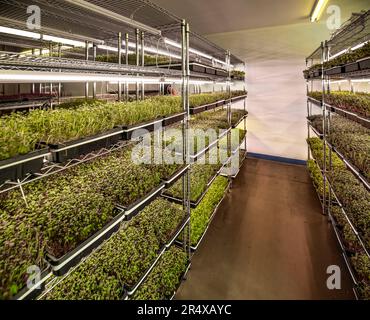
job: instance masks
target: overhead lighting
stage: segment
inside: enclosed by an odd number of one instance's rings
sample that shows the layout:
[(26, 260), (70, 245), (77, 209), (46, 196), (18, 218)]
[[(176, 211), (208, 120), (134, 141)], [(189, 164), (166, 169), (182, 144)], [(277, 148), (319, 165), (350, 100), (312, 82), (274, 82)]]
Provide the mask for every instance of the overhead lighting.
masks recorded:
[[(194, 84), (198, 85), (205, 84), (214, 84), (214, 81), (204, 80), (189, 80), (189, 84)], [(180, 84), (184, 81), (182, 79), (178, 78), (167, 78), (163, 80), (163, 81), (167, 83), (175, 83)]]
[(92, 74), (67, 73), (53, 72), (44, 72), (26, 71), (4, 70), (0, 70), (0, 83), (29, 83), (40, 82), (38, 83), (48, 82), (46, 83), (53, 82), (57, 83), (64, 82), (115, 82), (113, 83), (122, 82), (130, 82), (128, 83), (145, 82), (158, 83), (162, 80), (159, 78), (153, 78), (136, 76), (114, 75)]
[[(189, 48), (189, 52), (190, 52), (199, 56), (201, 56), (207, 59), (212, 60), (220, 64), (224, 65), (228, 64), (226, 62), (215, 58), (210, 55), (207, 54), (202, 52), (195, 49)], [(164, 41), (167, 44), (175, 47), (181, 49), (181, 44), (169, 39), (165, 38)]]
[[(38, 32), (41, 34), (51, 34), (68, 39), (72, 39), (84, 42), (87, 41), (97, 44), (102, 44), (105, 42), (102, 40), (98, 39), (84, 36), (76, 34), (76, 33), (65, 32), (58, 29), (50, 28), (43, 25), (41, 25), (41, 28)], [(24, 21), (20, 21), (13, 19), (7, 18), (0, 16), (0, 25), (11, 25), (16, 28), (21, 29), (25, 28), (24, 27)]]
[(111, 11), (99, 6), (93, 4), (87, 1), (81, 0), (67, 0), (65, 1), (73, 5), (78, 6), (82, 8), (109, 18), (126, 24), (139, 29), (158, 36), (161, 36), (161, 31), (134, 20), (121, 15), (115, 12)]
[[(179, 78), (147, 77), (123, 75), (114, 75), (92, 74), (71, 73), (49, 72), (21, 71), (23, 70), (0, 70), (0, 83), (44, 83), (42, 82), (50, 83), (71, 82), (69, 83), (86, 82), (99, 82), (120, 83), (118, 82), (134, 83), (139, 82), (156, 84), (163, 83), (174, 83), (181, 84), (183, 80)], [(206, 80), (190, 80), (189, 83), (198, 85), (203, 84), (214, 84), (214, 81)], [(227, 84), (226, 83), (218, 83), (220, 84)]]
[(0, 26), (0, 33), (4, 33), (23, 37), (36, 39), (39, 40), (43, 40), (67, 45), (77, 47), (85, 47), (85, 42), (81, 41), (71, 40), (71, 39), (52, 36), (44, 34), (36, 33), (12, 28), (4, 27)]
[(156, 49), (158, 48), (146, 47), (144, 45), (144, 48), (145, 52), (154, 53), (154, 54), (166, 56), (177, 59), (181, 59), (181, 56), (167, 52), (167, 51)]
[[(179, 55), (173, 54), (167, 51), (162, 50), (152, 47), (150, 47), (144, 46), (144, 51), (155, 54), (160, 55), (166, 56), (177, 59), (181, 59), (181, 56)], [(128, 42), (128, 46), (132, 48), (136, 48), (136, 44), (133, 42)], [(123, 40), (122, 45), (125, 46), (125, 41), (124, 42)], [(140, 44), (139, 45), (140, 47)]]
[(366, 41), (366, 42), (361, 43), (351, 48), (352, 51), (353, 49), (353, 51), (362, 47), (368, 43), (370, 41)]
[(69, 45), (76, 47), (84, 47), (86, 46), (85, 42), (68, 39), (64, 38), (56, 37), (48, 35), (43, 35), (42, 38), (43, 40), (48, 41)]
[(114, 52), (118, 52), (118, 48), (113, 47), (104, 45), (98, 45), (97, 48), (100, 49)]
[(336, 84), (345, 83), (349, 81), (347, 80), (336, 80), (334, 81), (330, 81), (331, 84)]
[(370, 84), (370, 79), (352, 79), (354, 80), (351, 79), (352, 82), (357, 83), (362, 83), (369, 82)]
[[(118, 48), (105, 45), (98, 45), (97, 48), (103, 50), (111, 51), (113, 52), (117, 52), (118, 54)], [(129, 55), (130, 54), (132, 54), (135, 52), (128, 50)], [(121, 53), (124, 54), (124, 52)]]
[(311, 23), (312, 22), (315, 22), (319, 20), (322, 13), (328, 1), (329, 0), (316, 0), (316, 2), (310, 18)]
[(344, 50), (343, 50), (337, 53), (332, 56), (330, 56), (329, 60), (331, 60), (347, 52), (349, 50), (346, 49)]
[(38, 39), (42, 38), (40, 37), (42, 36), (38, 33), (31, 32), (18, 29), (16, 29), (5, 27), (0, 26), (0, 33), (4, 33), (24, 37)]

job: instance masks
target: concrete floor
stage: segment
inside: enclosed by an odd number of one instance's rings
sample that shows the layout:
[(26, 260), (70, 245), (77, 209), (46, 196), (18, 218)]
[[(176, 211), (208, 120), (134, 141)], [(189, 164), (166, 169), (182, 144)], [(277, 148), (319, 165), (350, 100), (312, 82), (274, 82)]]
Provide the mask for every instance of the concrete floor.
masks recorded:
[[(314, 299), (353, 299), (350, 277), (344, 263), (333, 231), (326, 218), (321, 213), (321, 207), (305, 166), (291, 165), (270, 161), (248, 158), (234, 182), (232, 190), (222, 203), (203, 241), (193, 258), (191, 270), (177, 293), (176, 299), (196, 300), (201, 299)], [(327, 275), (326, 270), (329, 265), (338, 265), (341, 269), (342, 290), (329, 290), (326, 286)]]

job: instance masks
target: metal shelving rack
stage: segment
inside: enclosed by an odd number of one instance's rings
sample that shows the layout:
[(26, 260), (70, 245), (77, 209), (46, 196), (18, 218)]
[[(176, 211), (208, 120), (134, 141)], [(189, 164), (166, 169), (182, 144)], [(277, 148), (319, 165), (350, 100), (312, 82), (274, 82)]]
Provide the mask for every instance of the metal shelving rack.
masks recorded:
[[(181, 85), (184, 115), (183, 120), (183, 159), (187, 169), (182, 171), (183, 197), (183, 207), (186, 214), (186, 222), (181, 229), (184, 238), (183, 247), (187, 253), (190, 266), (191, 261), (190, 224), (190, 166), (189, 137), (188, 133), (190, 116), (189, 101), (189, 88), (192, 81), (221, 81), (217, 75), (190, 74), (189, 65), (191, 60), (217, 68), (225, 68), (228, 74), (226, 85), (230, 93), (230, 64), (243, 64), (241, 60), (198, 34), (191, 31), (186, 22), (147, 0), (127, 0), (121, 1), (85, 0), (63, 1), (34, 0), (31, 4), (40, 6), (43, 16), (41, 29), (36, 31), (42, 36), (36, 39), (25, 38), (18, 35), (7, 35), (0, 39), (0, 45), (30, 49), (31, 53), (26, 55), (18, 52), (0, 52), (0, 83), (32, 83), (32, 93), (35, 89), (35, 80), (31, 76), (37, 76), (37, 84), (48, 83), (52, 93), (54, 85), (59, 102), (61, 95), (61, 83), (76, 82), (77, 77), (83, 77), (85, 84), (85, 97), (89, 96), (88, 83), (92, 83), (93, 92), (91, 96), (96, 97), (96, 82), (107, 81), (104, 77), (116, 77), (119, 88), (117, 100), (128, 100), (128, 83), (134, 83), (136, 87), (136, 99), (142, 99), (145, 94), (143, 78), (149, 77), (158, 79), (159, 91), (163, 95), (163, 84), (167, 78), (176, 79)], [(93, 152), (80, 159), (72, 159), (63, 165), (51, 163), (43, 168), (43, 172), (32, 177), (27, 177), (22, 181), (7, 184), (0, 192), (6, 192), (13, 188), (17, 188), (36, 179), (40, 179), (126, 146), (128, 143), (120, 143), (110, 148)], [(25, 0), (1, 0), (0, 26), (26, 31), (24, 22), (28, 17), (26, 8), (30, 3)], [(158, 56), (162, 52), (181, 58), (181, 70), (144, 66), (144, 57), (147, 46), (150, 50), (156, 47)], [(44, 35), (69, 39), (84, 43), (84, 54), (76, 53), (81, 59), (61, 58), (63, 44), (46, 40)], [(118, 53), (118, 63), (95, 62), (97, 52), (102, 49), (103, 44), (112, 48)], [(55, 277), (49, 272), (35, 285), (21, 294), (18, 299), (30, 298), (39, 284), (43, 285)], [(130, 48), (129, 40), (134, 40), (133, 47), (136, 53), (136, 65), (128, 65), (128, 56)], [(228, 104), (228, 118), (231, 122), (231, 98)], [(141, 284), (155, 265), (155, 262), (141, 280)], [(44, 49), (49, 50), (49, 56), (41, 55)], [(168, 40), (175, 41), (175, 46), (168, 46)], [(40, 51), (40, 55), (35, 55), (36, 48)], [(18, 75), (13, 80), (9, 75)], [(246, 130), (246, 119), (242, 119)], [(246, 102), (244, 97), (244, 109), (246, 109)], [(129, 82), (126, 77), (133, 77)], [(126, 78), (120, 82), (120, 77)], [(62, 76), (63, 81), (57, 77)], [(122, 98), (121, 88), (124, 94)], [(23, 81), (18, 80), (23, 77)], [(169, 244), (173, 243), (173, 238)]]
[[(332, 225), (342, 251), (342, 255), (344, 259), (354, 284), (353, 289), (356, 299), (360, 299), (356, 287), (358, 283), (356, 276), (345, 249), (344, 243), (332, 214), (332, 206), (339, 206), (341, 212), (357, 238), (365, 254), (369, 257), (369, 250), (366, 246), (359, 233), (353, 224), (337, 196), (329, 179), (328, 174), (332, 169), (332, 158), (333, 152), (342, 160), (346, 167), (364, 186), (369, 192), (370, 188), (369, 182), (349, 160), (328, 141), (328, 136), (330, 135), (332, 115), (335, 114), (346, 117), (351, 116), (353, 121), (360, 120), (362, 125), (369, 127), (370, 120), (359, 116), (349, 111), (332, 106), (325, 102), (326, 93), (330, 92), (332, 81), (344, 80), (348, 81), (352, 92), (355, 93), (355, 79), (362, 79), (370, 77), (370, 69), (344, 73), (333, 75), (329, 75), (324, 68), (324, 63), (347, 52), (358, 45), (370, 41), (370, 10), (359, 14), (354, 14), (351, 19), (344, 24), (338, 31), (333, 34), (330, 40), (323, 42), (311, 55), (306, 58), (306, 67), (316, 64), (321, 64), (321, 70), (319, 76), (308, 78), (306, 82), (307, 88), (307, 95), (311, 91), (313, 91), (314, 81), (321, 81), (322, 93), (322, 100), (320, 101), (307, 96), (307, 113), (308, 117), (312, 114), (312, 106), (317, 107), (321, 111), (323, 118), (322, 126), (323, 132), (321, 133), (313, 127), (310, 121), (307, 121), (308, 133), (309, 139), (311, 131), (323, 141), (323, 169), (315, 162), (322, 174), (324, 186), (323, 184), (322, 204), (323, 214), (327, 216)], [(308, 160), (311, 156), (310, 148), (308, 145)], [(327, 159), (327, 149), (330, 151)], [(328, 188), (329, 192), (325, 192)]]

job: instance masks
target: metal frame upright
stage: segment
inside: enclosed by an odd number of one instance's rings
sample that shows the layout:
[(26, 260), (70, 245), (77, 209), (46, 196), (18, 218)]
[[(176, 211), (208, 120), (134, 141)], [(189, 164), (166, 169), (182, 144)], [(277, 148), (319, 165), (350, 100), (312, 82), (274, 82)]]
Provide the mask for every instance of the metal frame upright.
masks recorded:
[(182, 136), (183, 146), (183, 162), (188, 165), (188, 169), (182, 177), (183, 193), (183, 207), (189, 220), (188, 226), (185, 228), (183, 246), (187, 253), (189, 264), (191, 259), (191, 225), (190, 220), (191, 216), (190, 195), (190, 176), (191, 168), (190, 164), (189, 123), (190, 118), (189, 99), (189, 80), (190, 76), (189, 59), (189, 36), (190, 32), (189, 25), (184, 19), (181, 23), (181, 35), (182, 43), (181, 42), (182, 51), (182, 104), (184, 112), (184, 117), (182, 130), (183, 138)]

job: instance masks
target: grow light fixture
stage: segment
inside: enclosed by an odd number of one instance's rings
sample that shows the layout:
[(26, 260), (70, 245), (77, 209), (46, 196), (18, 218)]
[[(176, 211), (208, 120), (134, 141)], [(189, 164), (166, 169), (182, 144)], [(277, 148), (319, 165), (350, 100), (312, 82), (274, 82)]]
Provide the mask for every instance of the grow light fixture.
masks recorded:
[(30, 38), (36, 39), (40, 39), (41, 37), (42, 36), (38, 33), (31, 32), (18, 29), (11, 28), (0, 26), (0, 33), (4, 33), (18, 36)]
[(352, 51), (353, 49), (353, 51), (362, 47), (368, 43), (370, 41), (366, 41), (364, 42), (359, 44), (351, 48)]
[(43, 35), (42, 38), (44, 40), (59, 43), (76, 47), (85, 47), (85, 42), (68, 39), (64, 38), (56, 37), (48, 35)]
[(369, 82), (370, 84), (370, 79), (352, 79), (354, 80), (350, 80), (354, 83), (364, 83)]
[[(212, 60), (218, 63), (223, 65), (227, 65), (227, 63), (226, 62), (215, 58), (210, 55), (207, 54), (202, 52), (195, 49), (189, 48), (189, 52), (203, 57), (207, 59)], [(177, 48), (181, 49), (181, 44), (167, 38), (165, 38), (164, 41), (167, 44)]]
[(0, 70), (0, 83), (32, 83), (36, 82), (40, 83), (47, 82), (54, 82), (58, 83), (63, 82), (112, 82), (116, 83), (121, 82), (135, 83), (138, 82), (155, 83), (159, 83), (161, 79), (159, 78), (142, 77), (138, 76), (114, 75), (92, 74), (69, 73), (51, 72), (35, 72), (31, 71), (11, 70)]
[[(182, 79), (168, 78), (132, 78), (129, 81), (120, 79), (119, 81), (111, 81), (108, 83), (112, 84), (116, 84), (120, 82), (137, 83), (135, 82), (150, 84), (182, 84)], [(199, 85), (206, 84), (227, 84), (225, 83), (216, 83), (212, 81), (206, 80), (189, 80), (189, 84)]]
[(71, 46), (80, 47), (85, 47), (85, 42), (81, 41), (72, 40), (70, 39), (52, 36), (33, 32), (25, 31), (24, 30), (11, 28), (0, 26), (0, 33), (4, 33), (23, 37), (35, 39), (39, 40), (43, 40), (52, 42), (59, 43)]
[(330, 81), (331, 84), (338, 84), (348, 82), (348, 80), (337, 80), (333, 81)]
[(106, 17), (128, 25), (134, 28), (136, 28), (149, 33), (159, 36), (161, 36), (161, 31), (134, 20), (121, 15), (117, 13), (96, 5), (84, 0), (67, 0), (65, 1), (75, 6), (78, 6), (84, 9)]
[(315, 22), (319, 20), (322, 13), (328, 1), (329, 0), (316, 0), (314, 8), (313, 7), (312, 13), (310, 19), (311, 22)]
[(98, 45), (97, 48), (100, 49), (114, 52), (118, 52), (118, 48), (113, 47), (105, 45)]
[(331, 60), (347, 52), (349, 50), (345, 49), (335, 54), (328, 59)]
[[(173, 54), (167, 51), (162, 50), (152, 47), (150, 47), (144, 46), (144, 51), (155, 54), (160, 55), (161, 55), (177, 59), (181, 59), (181, 56), (179, 55)], [(136, 48), (136, 44), (132, 42), (128, 42), (128, 47), (131, 48)], [(122, 44), (124, 48), (125, 46), (125, 41), (122, 41)]]

